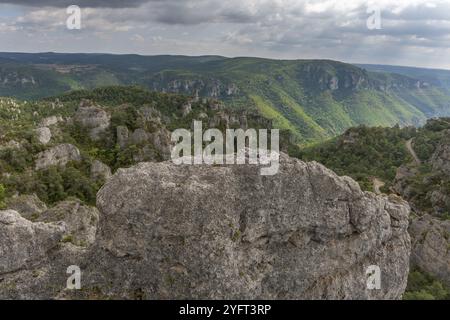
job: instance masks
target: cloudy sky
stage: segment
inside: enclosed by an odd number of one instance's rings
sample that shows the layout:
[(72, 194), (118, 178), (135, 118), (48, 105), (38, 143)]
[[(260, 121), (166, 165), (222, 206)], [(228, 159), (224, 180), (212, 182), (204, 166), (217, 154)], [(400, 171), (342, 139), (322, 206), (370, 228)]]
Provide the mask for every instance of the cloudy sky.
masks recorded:
[[(375, 1), (351, 0), (164, 0), (0, 0), (0, 51), (41, 52), (95, 52), (153, 54), (174, 54), (197, 55), (214, 54), (226, 56), (254, 56), (284, 59), (324, 58), (349, 62), (390, 64), (431, 67), (450, 69), (450, 0), (381, 0)], [(81, 9), (81, 30), (67, 30), (67, 6), (77, 4)], [(381, 20), (381, 29), (367, 28), (367, 20), (372, 23), (373, 9), (379, 9)]]

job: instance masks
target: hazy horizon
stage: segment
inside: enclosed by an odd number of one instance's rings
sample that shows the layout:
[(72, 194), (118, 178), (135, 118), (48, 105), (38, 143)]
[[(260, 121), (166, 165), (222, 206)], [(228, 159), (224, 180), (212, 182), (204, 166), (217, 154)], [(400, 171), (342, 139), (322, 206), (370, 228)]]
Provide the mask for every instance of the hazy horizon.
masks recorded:
[[(96, 0), (61, 1), (51, 0), (36, 1), (26, 0), (0, 0), (0, 33), (1, 51), (17, 52), (104, 53), (119, 54), (162, 55), (166, 54), (191, 56), (214, 55), (229, 57), (260, 57), (274, 59), (329, 59), (355, 64), (376, 64), (444, 69), (450, 69), (450, 2), (442, 0), (403, 0), (393, 3), (387, 0), (375, 1), (352, 0), (348, 1), (324, 0), (236, 0), (224, 2), (216, 0), (183, 1), (177, 0), (162, 1), (152, 0), (116, 1)], [(78, 5), (81, 9), (81, 30), (69, 30), (66, 26), (68, 15), (66, 10), (68, 5)], [(379, 15), (379, 27), (369, 26), (378, 9)]]

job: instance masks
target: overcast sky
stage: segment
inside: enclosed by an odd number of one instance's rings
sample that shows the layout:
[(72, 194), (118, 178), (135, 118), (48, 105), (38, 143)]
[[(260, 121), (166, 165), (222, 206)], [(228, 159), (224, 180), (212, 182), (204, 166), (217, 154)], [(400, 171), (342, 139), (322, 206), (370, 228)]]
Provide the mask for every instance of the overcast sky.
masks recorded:
[[(174, 54), (197, 55), (214, 54), (226, 56), (254, 56), (284, 59), (325, 58), (349, 62), (390, 64), (432, 67), (450, 69), (450, 0), (384, 0), (374, 1), (352, 0), (188, 0), (41, 0), (0, 0), (0, 51), (39, 52), (95, 52), (153, 54)], [(75, 4), (81, 7), (81, 30), (67, 30), (67, 5)], [(381, 11), (381, 29), (368, 29), (367, 20), (373, 13), (366, 13), (375, 3)]]

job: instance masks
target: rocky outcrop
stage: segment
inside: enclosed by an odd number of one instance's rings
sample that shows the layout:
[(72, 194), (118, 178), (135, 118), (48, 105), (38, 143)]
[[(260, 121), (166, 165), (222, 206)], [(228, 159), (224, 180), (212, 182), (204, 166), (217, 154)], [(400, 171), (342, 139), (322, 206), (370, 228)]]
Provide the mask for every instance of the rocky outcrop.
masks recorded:
[[(41, 260), (47, 256), (49, 250), (56, 246), (60, 240), (64, 231), (64, 226), (54, 224), (34, 223), (22, 217), (17, 211), (10, 210), (0, 211), (0, 277), (4, 274), (20, 270), (26, 268), (31, 268)], [(2, 289), (0, 289), (0, 297), (2, 297)]]
[(191, 113), (192, 109), (191, 103), (189, 102), (187, 103), (182, 105), (181, 110), (183, 118), (184, 117), (185, 117)]
[(170, 157), (172, 144), (171, 137), (171, 132), (165, 128), (161, 128), (151, 133), (150, 138), (152, 143), (154, 147), (157, 151), (161, 159), (168, 160)]
[(74, 121), (89, 131), (89, 135), (93, 140), (97, 140), (101, 138), (101, 133), (105, 132), (110, 125), (110, 115), (106, 111), (99, 107), (90, 104), (89, 101), (83, 101), (74, 116)]
[(47, 210), (46, 204), (39, 199), (37, 195), (33, 194), (34, 195), (22, 195), (15, 197), (9, 198), (6, 204), (7, 208), (15, 211), (20, 212), (21, 216), (29, 220), (34, 220), (39, 217), (39, 216), (43, 211)]
[(90, 174), (90, 175), (92, 179), (97, 180), (101, 180), (106, 181), (112, 176), (111, 169), (105, 164), (100, 161), (96, 160), (95, 159), (91, 165)]
[(64, 121), (64, 119), (60, 116), (52, 116), (45, 118), (41, 120), (40, 125), (40, 127), (47, 127), (52, 126)]
[[(430, 162), (434, 170), (438, 170), (443, 172), (448, 175), (450, 175), (450, 142), (446, 142), (448, 143), (440, 143), (437, 147), (435, 151), (430, 160)], [(449, 133), (450, 135), (450, 131), (449, 129), (446, 133), (448, 138)]]
[(126, 147), (128, 141), (129, 135), (129, 131), (127, 127), (123, 126), (118, 126), (116, 129), (116, 136), (117, 143), (122, 149)]
[(138, 128), (132, 133), (128, 142), (129, 143), (136, 145), (139, 145), (145, 143), (149, 140), (149, 135), (144, 129), (140, 128)]
[[(258, 165), (213, 166), (176, 166), (170, 162), (156, 163), (142, 163), (128, 169), (120, 169), (99, 192), (97, 197), (100, 219), (95, 241), (88, 249), (70, 246), (66, 242), (48, 253), (37, 268), (45, 275), (33, 280), (28, 269), (6, 275), (0, 274), (5, 280), (0, 285), (0, 298), (16, 296), (34, 298), (51, 296), (55, 298), (196, 299), (214, 298), (219, 299), (399, 299), (405, 288), (409, 265), (410, 240), (407, 232), (409, 208), (401, 199), (361, 191), (356, 182), (346, 177), (340, 177), (317, 163), (305, 163), (282, 154), (279, 173), (274, 176), (261, 176)], [(69, 264), (76, 264), (83, 270), (82, 291), (69, 291), (65, 289), (66, 269)], [(372, 264), (381, 268), (381, 289), (368, 290), (366, 270)], [(8, 243), (21, 241), (21, 234), (7, 234)], [(10, 285), (14, 280), (16, 284), (14, 289), (5, 290), (4, 285)], [(47, 221), (68, 220), (56, 214), (57, 218)], [(52, 222), (39, 226), (53, 226)], [(60, 235), (68, 232), (60, 229)]]
[(97, 209), (82, 205), (80, 201), (77, 200), (65, 201), (59, 203), (54, 207), (43, 212), (36, 221), (49, 223), (56, 222), (64, 222), (66, 228), (63, 237), (63, 241), (71, 243), (78, 246), (86, 247), (94, 243), (99, 217)]
[(406, 165), (402, 165), (397, 169), (396, 174), (394, 181), (393, 187), (394, 191), (401, 195), (407, 199), (411, 196), (413, 192), (413, 188), (409, 182), (409, 180), (417, 175), (419, 171), (416, 167)]
[[(139, 280), (139, 288), (150, 298), (263, 298), (280, 299), (311, 298), (399, 298), (405, 288), (409, 260), (408, 205), (397, 198), (378, 197), (370, 193), (363, 193), (354, 181), (346, 177), (341, 178), (317, 163), (306, 163), (283, 156), (279, 174), (269, 179), (260, 177), (256, 166), (209, 167), (177, 166), (170, 163), (142, 163), (130, 169), (121, 170), (99, 192), (97, 202), (100, 212), (105, 215), (98, 236), (99, 244), (109, 252), (102, 257), (104, 268), (120, 257), (132, 276), (115, 273), (108, 274), (113, 278), (122, 277), (122, 283), (133, 283)], [(379, 265), (382, 270), (382, 289), (367, 290), (365, 272), (368, 265)], [(124, 296), (138, 287), (116, 288), (114, 295)]]
[(445, 283), (450, 287), (450, 220), (443, 221), (432, 217), (426, 214), (413, 220), (409, 228), (412, 241), (411, 264), (418, 267), (422, 270), (433, 275)]
[(39, 142), (44, 145), (49, 143), (52, 137), (52, 134), (49, 128), (47, 127), (42, 127), (35, 130), (36, 135)]
[(70, 144), (61, 144), (42, 152), (37, 155), (37, 159), (35, 165), (35, 169), (38, 170), (44, 169), (54, 165), (60, 166), (64, 166), (70, 161), (81, 161), (81, 157), (80, 152), (76, 147)]
[(152, 89), (156, 91), (192, 95), (194, 96), (194, 101), (198, 100), (198, 96), (211, 97), (215, 98), (233, 96), (239, 95), (240, 91), (239, 87), (234, 83), (213, 78), (207, 78), (200, 76), (188, 79), (175, 78), (167, 79), (168, 75), (159, 73), (152, 78)]
[(170, 131), (163, 127), (157, 127), (153, 132), (149, 132), (141, 128), (136, 129), (130, 135), (127, 127), (121, 126), (117, 128), (117, 142), (122, 149), (123, 149), (130, 145), (140, 146), (133, 155), (134, 162), (161, 160), (168, 160), (170, 156), (172, 143)]
[(0, 144), (0, 150), (5, 149), (20, 149), (22, 148), (22, 144), (21, 143), (14, 140), (11, 140), (4, 144)]

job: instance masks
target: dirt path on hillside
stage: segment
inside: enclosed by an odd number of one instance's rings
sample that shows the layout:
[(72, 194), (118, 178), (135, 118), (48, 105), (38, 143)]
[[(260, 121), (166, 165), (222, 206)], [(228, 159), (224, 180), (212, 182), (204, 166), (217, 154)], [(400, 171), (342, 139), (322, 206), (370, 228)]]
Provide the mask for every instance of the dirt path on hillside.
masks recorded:
[(406, 147), (409, 152), (413, 158), (416, 164), (420, 165), (421, 164), (421, 160), (419, 159), (412, 146), (412, 142), (413, 140), (412, 138), (407, 141), (406, 142)]
[(384, 182), (377, 178), (373, 178), (372, 180), (373, 184), (373, 189), (376, 194), (381, 194), (380, 188), (384, 186), (385, 184)]

